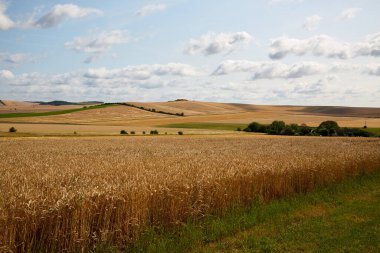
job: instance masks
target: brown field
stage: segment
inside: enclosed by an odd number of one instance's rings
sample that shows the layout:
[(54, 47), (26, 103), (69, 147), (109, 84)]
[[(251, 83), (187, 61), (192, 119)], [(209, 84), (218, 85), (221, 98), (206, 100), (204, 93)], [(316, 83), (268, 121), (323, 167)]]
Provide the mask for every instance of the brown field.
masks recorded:
[(0, 114), (3, 113), (16, 113), (37, 112), (45, 112), (52, 111), (65, 110), (72, 109), (81, 108), (84, 106), (82, 105), (65, 105), (59, 106), (45, 105), (41, 105), (37, 103), (6, 100), (1, 100), (0, 107)]
[[(157, 126), (178, 123), (210, 122), (215, 123), (232, 123), (247, 124), (253, 121), (268, 124), (275, 120), (282, 120), (288, 123), (306, 124), (310, 126), (318, 126), (322, 121), (333, 120), (343, 127), (363, 127), (365, 123), (372, 128), (380, 128), (380, 108), (327, 107), (281, 106), (275, 106), (204, 102), (192, 101), (178, 101), (176, 102), (166, 102), (148, 103), (128, 102), (135, 105), (173, 113), (185, 112), (185, 117), (181, 117), (151, 112), (127, 106), (116, 106), (83, 111), (60, 115), (12, 118), (0, 118), (0, 131), (7, 131), (9, 126), (14, 126), (21, 131), (44, 134), (51, 133), (78, 131), (91, 134), (114, 134), (120, 128), (132, 130), (151, 128), (156, 128)], [(25, 102), (5, 101), (7, 103), (16, 105), (26, 111), (63, 110), (73, 106), (44, 106), (35, 107), (35, 104)], [(1, 105), (0, 113), (6, 112), (5, 106)], [(174, 131), (166, 129), (162, 131)], [(191, 133), (199, 133), (195, 130)], [(33, 122), (33, 126), (28, 125)]]
[(123, 249), (137, 240), (146, 227), (157, 226), (172, 227), (190, 219), (199, 219), (208, 214), (221, 214), (233, 205), (245, 205), (256, 199), (268, 200), (311, 190), (317, 186), (339, 181), (348, 176), (371, 172), (380, 168), (380, 140), (367, 138), (274, 137), (270, 136), (169, 136), (165, 137), (145, 137), (123, 138), (118, 137), (78, 138), (8, 138), (0, 139), (0, 244), (0, 252), (85, 252), (102, 243), (110, 243)]
[[(108, 125), (91, 125), (69, 124), (49, 124), (13, 123), (0, 123), (0, 137), (5, 136), (16, 136), (26, 134), (30, 134), (34, 136), (43, 135), (73, 135), (74, 132), (76, 132), (78, 136), (83, 135), (120, 135), (120, 130), (125, 130), (129, 132), (135, 131), (136, 135), (141, 135), (144, 130), (148, 135), (151, 130), (158, 130), (160, 134), (176, 134), (180, 131), (183, 131), (183, 129), (171, 128), (161, 128), (145, 126), (127, 126), (122, 125), (118, 126)], [(234, 131), (214, 130), (192, 129), (186, 129), (184, 133), (189, 134), (238, 134)], [(17, 128), (17, 133), (8, 133), (9, 128), (13, 126)]]

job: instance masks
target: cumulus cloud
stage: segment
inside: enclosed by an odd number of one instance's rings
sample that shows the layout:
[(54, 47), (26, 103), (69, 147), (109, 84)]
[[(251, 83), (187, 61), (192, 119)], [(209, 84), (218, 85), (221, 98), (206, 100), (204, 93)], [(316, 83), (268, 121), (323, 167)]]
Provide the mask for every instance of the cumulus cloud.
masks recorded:
[(325, 65), (315, 62), (301, 62), (289, 65), (283, 63), (275, 62), (261, 62), (241, 61), (237, 61), (229, 60), (221, 63), (213, 73), (213, 75), (223, 75), (235, 72), (249, 72), (252, 76), (252, 80), (265, 79), (275, 79), (279, 78), (284, 79), (291, 79), (320, 74), (325, 73), (329, 70)]
[(369, 64), (363, 69), (363, 73), (375, 76), (379, 76), (380, 78), (380, 64)]
[(240, 32), (228, 33), (218, 33), (210, 32), (196, 39), (192, 39), (188, 42), (183, 51), (184, 53), (192, 55), (197, 54), (202, 54), (205, 56), (213, 55), (215, 54), (231, 52), (237, 49), (240, 45), (244, 44), (248, 44), (254, 40), (252, 36), (248, 33), (244, 31)]
[(294, 94), (305, 95), (314, 95), (322, 93), (325, 89), (328, 82), (328, 80), (326, 79), (321, 79), (316, 82), (309, 83), (305, 82), (302, 82), (295, 85), (290, 91), (290, 93)]
[(320, 22), (323, 19), (318, 15), (314, 15), (307, 17), (304, 22), (303, 27), (303, 28), (309, 31), (315, 30), (318, 26)]
[(92, 14), (99, 15), (103, 12), (94, 8), (83, 8), (78, 6), (74, 4), (60, 4), (53, 6), (51, 10), (36, 20), (32, 17), (25, 21), (12, 21), (5, 13), (7, 7), (4, 3), (0, 2), (0, 30), (5, 30), (13, 28), (20, 28), (24, 29), (35, 28), (42, 28), (42, 29), (54, 27), (60, 24), (69, 19), (76, 19), (84, 17)]
[(357, 45), (353, 45), (354, 51), (355, 51), (357, 56), (367, 56), (380, 57), (380, 33), (376, 33), (376, 34), (367, 35), (364, 41), (356, 44)]
[(103, 32), (96, 36), (86, 37), (78, 37), (71, 41), (65, 43), (65, 47), (74, 50), (78, 52), (82, 52), (91, 55), (84, 62), (89, 63), (95, 60), (105, 53), (111, 50), (113, 45), (122, 44), (128, 43), (130, 40), (125, 31), (119, 30), (114, 30), (107, 32)]
[(0, 30), (6, 30), (12, 28), (14, 26), (14, 22), (6, 15), (7, 5), (3, 2), (0, 1)]
[(320, 75), (327, 75), (331, 79), (335, 73), (352, 73), (376, 76), (380, 76), (380, 64), (350, 64), (343, 62), (334, 62), (327, 64), (323, 64), (311, 61), (307, 61), (297, 62), (293, 64), (287, 64), (279, 62), (259, 62), (243, 60), (226, 60), (219, 64), (212, 74), (214, 76), (220, 76), (235, 73), (247, 73), (251, 75), (251, 80), (268, 79), (297, 79), (309, 76)]
[(359, 8), (347, 8), (349, 9), (344, 9), (341, 13), (338, 18), (339, 19), (343, 21), (352, 19), (356, 17), (358, 13), (363, 9)]
[(58, 4), (53, 7), (48, 13), (44, 15), (36, 21), (35, 21), (33, 26), (40, 28), (48, 28), (56, 26), (68, 19), (72, 19), (81, 18), (93, 14), (99, 15), (102, 14), (102, 11), (92, 8), (83, 8), (78, 6), (74, 4), (61, 4), (63, 5)]
[(163, 4), (151, 4), (147, 5), (138, 10), (135, 14), (138, 16), (145, 16), (154, 13), (158, 12), (163, 11), (167, 8), (167, 6)]
[(7, 70), (0, 70), (0, 79), (10, 79), (14, 78), (14, 75), (11, 71)]
[[(169, 63), (167, 64), (137, 65), (114, 69), (100, 68), (94, 68), (83, 71), (79, 71), (57, 74), (28, 73), (11, 76), (8, 71), (0, 71), (0, 94), (4, 94), (8, 97), (40, 100), (41, 99), (49, 99), (88, 100), (126, 101), (131, 100), (156, 100), (178, 91), (178, 87), (185, 89), (191, 89), (194, 81), (193, 77), (203, 75), (190, 65), (178, 63)], [(156, 92), (159, 87), (160, 92)]]
[(0, 63), (10, 64), (12, 65), (16, 65), (30, 61), (31, 61), (35, 58), (28, 54), (18, 53), (16, 53), (0, 52)]
[(272, 59), (281, 59), (291, 54), (301, 56), (310, 53), (316, 56), (323, 56), (329, 58), (347, 59), (362, 56), (373, 56), (377, 57), (380, 56), (380, 32), (375, 34), (369, 35), (361, 42), (355, 44), (339, 41), (332, 37), (325, 35), (320, 35), (305, 39), (300, 39), (284, 37), (277, 38), (271, 41), (269, 56)]
[(88, 78), (101, 79), (126, 78), (136, 80), (146, 80), (151, 78), (155, 76), (167, 76), (167, 75), (184, 77), (197, 75), (197, 70), (193, 67), (189, 65), (185, 64), (177, 63), (170, 63), (166, 64), (140, 65), (135, 66), (131, 66), (123, 68), (112, 69), (102, 68), (90, 69), (83, 75)]

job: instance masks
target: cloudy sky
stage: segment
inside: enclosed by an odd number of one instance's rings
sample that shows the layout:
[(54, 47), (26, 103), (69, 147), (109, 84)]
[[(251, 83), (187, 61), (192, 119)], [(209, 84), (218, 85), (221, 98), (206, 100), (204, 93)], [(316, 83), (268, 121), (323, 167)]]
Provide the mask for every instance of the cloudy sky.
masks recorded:
[(111, 0), (74, 1), (44, 0), (25, 1), (17, 0), (0, 0), (0, 99), (35, 100), (58, 100), (81, 101), (87, 100), (118, 101), (163, 101), (180, 98), (208, 101), (266, 104), (317, 105), (340, 105), (380, 107), (380, 1), (376, 0), (206, 0), (167, 0), (157, 1), (133, 0), (129, 1)]

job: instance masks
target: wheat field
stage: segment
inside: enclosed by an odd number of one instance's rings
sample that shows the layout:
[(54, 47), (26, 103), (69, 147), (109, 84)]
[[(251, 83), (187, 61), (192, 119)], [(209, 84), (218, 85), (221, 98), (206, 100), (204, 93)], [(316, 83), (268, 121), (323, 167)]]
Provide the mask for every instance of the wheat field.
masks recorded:
[(311, 190), (318, 186), (338, 181), (346, 177), (369, 172), (380, 169), (380, 139), (346, 138), (243, 136), (148, 136), (125, 138), (112, 137), (84, 138), (16, 138), (0, 140), (0, 252), (86, 252), (103, 243), (111, 244), (125, 250), (137, 240), (147, 228), (154, 226), (167, 227), (179, 226), (183, 222), (199, 219), (209, 214), (222, 214), (234, 205), (247, 205), (257, 198), (265, 201)]

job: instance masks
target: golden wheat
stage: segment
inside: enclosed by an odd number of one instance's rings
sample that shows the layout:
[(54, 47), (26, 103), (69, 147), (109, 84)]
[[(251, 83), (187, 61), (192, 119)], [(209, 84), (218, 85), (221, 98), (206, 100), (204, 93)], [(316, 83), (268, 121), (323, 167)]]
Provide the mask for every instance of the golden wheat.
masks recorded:
[(123, 247), (136, 241), (146, 228), (154, 225), (171, 227), (190, 219), (196, 219), (208, 214), (221, 214), (233, 205), (244, 205), (257, 198), (268, 200), (299, 192), (311, 191), (315, 186), (337, 181), (349, 176), (372, 171), (380, 168), (380, 140), (355, 138), (259, 137), (247, 136), (215, 137), (164, 137), (103, 138), (83, 138), (5, 139), (0, 141), (0, 252), (65, 252), (86, 251), (103, 242)]

